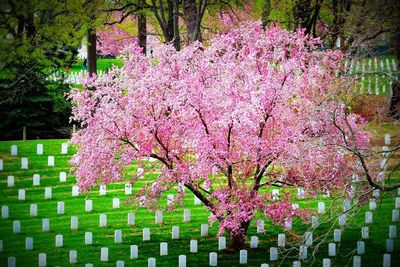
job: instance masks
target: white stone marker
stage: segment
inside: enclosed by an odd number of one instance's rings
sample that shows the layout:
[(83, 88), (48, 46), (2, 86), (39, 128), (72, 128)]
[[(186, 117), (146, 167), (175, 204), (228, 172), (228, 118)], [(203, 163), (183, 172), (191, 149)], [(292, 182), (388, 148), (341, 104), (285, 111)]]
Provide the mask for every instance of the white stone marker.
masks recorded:
[(400, 197), (396, 197), (395, 200), (395, 209), (400, 209)]
[(33, 186), (40, 186), (40, 175), (38, 174), (34, 174), (33, 177)]
[(342, 226), (346, 224), (346, 214), (343, 214), (339, 215), (339, 226)]
[(328, 256), (333, 257), (337, 256), (336, 255), (336, 244), (334, 243), (329, 243), (328, 246)]
[(119, 209), (120, 207), (120, 199), (118, 198), (113, 198), (113, 209)]
[(37, 144), (37, 155), (43, 155), (43, 144)]
[(269, 267), (269, 264), (265, 263), (263, 263), (262, 262), (261, 267)]
[(285, 234), (278, 234), (278, 247), (285, 247), (285, 243), (286, 239)]
[(55, 161), (54, 156), (48, 156), (48, 166), (55, 166)]
[(69, 263), (72, 264), (78, 263), (77, 262), (77, 251), (75, 250), (70, 250), (69, 253)]
[(344, 203), (344, 207), (343, 212), (345, 212), (351, 209), (351, 204), (350, 200), (345, 200)]
[(130, 259), (137, 259), (138, 257), (138, 246), (136, 245), (131, 245), (130, 248)]
[(278, 260), (278, 251), (276, 247), (271, 247), (270, 250), (270, 261), (274, 261)]
[(376, 210), (376, 206), (377, 207), (375, 199), (371, 199), (369, 202), (369, 209), (372, 210)]
[(66, 182), (66, 172), (60, 172), (59, 179), (60, 182)]
[(258, 248), (258, 237), (256, 236), (251, 236), (250, 244), (250, 248)]
[(163, 220), (162, 212), (161, 211), (157, 211), (155, 214), (155, 223), (158, 224), (162, 224)]
[(18, 146), (16, 145), (12, 145), (11, 148), (11, 156), (17, 156), (18, 154)]
[(91, 263), (86, 263), (84, 267), (93, 267), (93, 264)]
[(391, 138), (390, 134), (385, 134), (384, 137), (385, 145), (390, 145), (391, 143)]
[(3, 167), (4, 163), (3, 165), (3, 161), (4, 160), (0, 159), (0, 170), (1, 172), (4, 168), (3, 169), (4, 165)]
[(144, 168), (138, 167), (137, 171), (137, 175), (139, 179), (143, 179), (144, 177)]
[(190, 222), (191, 220), (191, 210), (189, 209), (184, 209), (184, 222)]
[(133, 213), (128, 213), (128, 220), (127, 218), (128, 222), (128, 225), (135, 225), (135, 214)]
[(52, 188), (50, 187), (46, 187), (45, 190), (45, 199), (52, 199)]
[(48, 218), (44, 218), (43, 220), (42, 218), (42, 230), (43, 232), (47, 232), (50, 231), (50, 220)]
[(399, 222), (399, 210), (397, 209), (393, 210), (392, 211), (392, 221), (395, 222)]
[(208, 224), (201, 224), (201, 236), (204, 237), (208, 236)]
[(389, 228), (389, 237), (390, 239), (394, 239), (397, 238), (397, 229), (396, 225), (390, 225)]
[(299, 257), (302, 261), (303, 260), (307, 259), (308, 255), (307, 250), (307, 246), (301, 245), (300, 246), (299, 253)]
[(365, 223), (368, 224), (372, 224), (373, 222), (373, 217), (372, 212), (368, 211), (365, 213)]
[(383, 257), (383, 267), (391, 267), (391, 255), (389, 254), (384, 254)]
[(301, 187), (298, 188), (297, 197), (302, 198), (304, 198), (305, 192), (303, 188)]
[(31, 204), (30, 207), (30, 216), (33, 217), (37, 216), (37, 204)]
[(301, 267), (301, 262), (299, 261), (294, 261), (293, 263), (293, 267)]
[(22, 157), (21, 160), (21, 169), (28, 169), (28, 158), (24, 157)]
[(21, 231), (21, 226), (20, 221), (16, 220), (17, 221), (13, 221), (13, 233), (20, 233)]
[(25, 200), (25, 189), (19, 189), (18, 192), (18, 200)]
[(327, 258), (324, 258), (323, 261), (323, 267), (330, 267), (331, 265), (331, 260)]
[(100, 214), (99, 217), (99, 226), (102, 227), (107, 227), (107, 215), (105, 214)]
[(222, 236), (220, 237), (218, 237), (218, 250), (222, 250), (226, 249), (226, 237)]
[(76, 216), (72, 216), (71, 219), (71, 230), (78, 230), (78, 217)]
[(68, 144), (66, 143), (62, 143), (61, 146), (61, 154), (68, 154)]
[(150, 229), (148, 228), (143, 228), (143, 241), (150, 241)]
[(92, 232), (85, 232), (85, 245), (92, 245), (93, 243), (93, 236)]
[(91, 199), (87, 199), (86, 201), (85, 199), (85, 211), (88, 212), (92, 212), (93, 208), (93, 201)]
[(125, 265), (124, 261), (120, 260), (119, 259), (116, 263), (116, 267), (125, 267)]
[(341, 230), (339, 229), (334, 229), (334, 242), (341, 242)]
[(240, 249), (239, 256), (239, 264), (247, 264), (247, 250), (243, 250), (245, 249), (241, 250)]
[(358, 255), (362, 255), (365, 254), (365, 242), (363, 241), (357, 241), (357, 253)]
[(264, 225), (264, 221), (262, 220), (257, 220), (256, 224), (257, 228), (257, 233), (263, 233), (265, 232)]
[(39, 267), (45, 267), (47, 266), (46, 253), (39, 253), (38, 258), (39, 263)]
[(290, 218), (286, 218), (284, 224), (284, 228), (287, 230), (291, 230), (292, 228), (292, 220)]
[(15, 181), (14, 176), (8, 176), (7, 179), (7, 186), (9, 187), (13, 187), (15, 185)]
[(1, 206), (1, 218), (4, 219), (8, 219), (9, 217), (9, 207), (7, 206)]
[(99, 191), (99, 195), (102, 196), (106, 195), (106, 185), (100, 185)]
[(63, 247), (63, 235), (59, 234), (55, 236), (55, 247)]
[(380, 190), (379, 189), (375, 189), (374, 191), (373, 189), (373, 196), (374, 198), (378, 198), (380, 194)]
[(114, 243), (118, 244), (121, 243), (122, 243), (122, 231), (120, 230), (115, 230), (114, 233)]
[(312, 232), (306, 231), (304, 237), (305, 245), (307, 246), (311, 246), (313, 243), (313, 236)]
[(16, 267), (16, 258), (12, 256), (10, 257), (8, 257), (7, 262), (7, 267)]
[(279, 199), (279, 189), (273, 189), (271, 195), (272, 193), (272, 198), (275, 200)]
[(160, 245), (160, 256), (167, 256), (168, 254), (168, 243), (164, 242), (161, 242)]
[(148, 258), (148, 267), (156, 267), (156, 259), (154, 258)]
[(179, 239), (179, 226), (172, 226), (172, 239)]
[(125, 195), (128, 195), (132, 194), (132, 184), (128, 183), (126, 184), (125, 185)]
[(369, 237), (369, 231), (368, 227), (362, 227), (361, 231), (362, 239), (368, 239)]
[(194, 197), (194, 205), (201, 205), (201, 200), (195, 196)]
[(312, 228), (317, 228), (319, 226), (318, 217), (314, 216), (311, 216)]
[(386, 242), (386, 252), (388, 253), (392, 253), (394, 249), (394, 243), (393, 239), (387, 239)]
[(63, 215), (65, 211), (65, 206), (64, 202), (57, 202), (57, 214), (59, 215)]
[(173, 205), (174, 199), (174, 195), (173, 194), (169, 194), (167, 197), (167, 205), (169, 206)]
[(108, 248), (106, 247), (102, 247), (101, 250), (101, 255), (100, 260), (103, 262), (108, 262)]
[(325, 214), (325, 203), (323, 202), (318, 202), (318, 214)]
[(190, 243), (190, 252), (193, 253), (197, 253), (198, 251), (198, 241), (196, 240), (191, 240)]
[(79, 196), (79, 187), (75, 185), (72, 187), (72, 196), (74, 197)]
[(184, 267), (188, 266), (186, 264), (186, 255), (179, 255), (178, 260), (179, 264), (178, 262), (178, 267)]
[(353, 256), (353, 267), (361, 267), (361, 256)]
[(213, 252), (209, 253), (209, 266), (217, 266), (217, 254), (216, 252)]

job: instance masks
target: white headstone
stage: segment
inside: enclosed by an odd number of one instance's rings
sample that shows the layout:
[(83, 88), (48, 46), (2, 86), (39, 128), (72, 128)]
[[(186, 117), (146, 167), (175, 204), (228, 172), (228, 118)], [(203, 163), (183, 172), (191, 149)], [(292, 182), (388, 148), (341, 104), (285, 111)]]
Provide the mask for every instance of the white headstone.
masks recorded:
[(59, 179), (60, 182), (66, 182), (66, 172), (60, 172)]
[(357, 241), (357, 253), (358, 255), (362, 255), (365, 254), (365, 242), (363, 241)]
[(43, 144), (37, 144), (37, 155), (43, 155)]
[(132, 194), (132, 184), (128, 183), (126, 184), (125, 185), (125, 195), (128, 195)]
[(93, 243), (93, 236), (92, 232), (85, 232), (85, 245), (92, 245)]
[(120, 202), (119, 198), (113, 198), (113, 209), (119, 209), (120, 207)]
[(9, 207), (7, 206), (1, 206), (1, 218), (4, 219), (8, 219), (9, 217)]
[(201, 200), (195, 196), (194, 197), (194, 205), (201, 205)]
[(373, 217), (372, 212), (368, 211), (365, 213), (365, 223), (368, 224), (372, 224), (373, 222)]
[(122, 231), (120, 230), (115, 230), (114, 233), (114, 243), (118, 244), (121, 243), (122, 243)]
[(71, 219), (71, 230), (78, 230), (78, 217), (76, 216), (72, 216)]
[(186, 255), (179, 255), (178, 260), (179, 262), (178, 267), (184, 267), (188, 266), (186, 264)]
[(56, 234), (55, 241), (55, 247), (63, 247), (63, 235), (59, 234), (57, 236)]
[(390, 134), (385, 134), (384, 137), (385, 145), (390, 145), (391, 143), (391, 138)]
[(395, 209), (400, 209), (400, 197), (396, 197), (395, 200)]
[(16, 258), (14, 256), (10, 256), (9, 258), (8, 256), (7, 263), (7, 267), (16, 267)]
[(351, 209), (351, 204), (350, 200), (345, 200), (344, 203), (344, 210), (343, 211), (345, 212)]
[(226, 237), (222, 236), (220, 237), (218, 237), (218, 250), (222, 250), (226, 249)]
[(116, 267), (125, 267), (125, 265), (124, 261), (120, 260), (119, 259), (116, 263)]
[(7, 179), (7, 186), (9, 187), (13, 187), (15, 183), (15, 181), (14, 176), (8, 176)]
[(395, 225), (390, 225), (389, 228), (389, 237), (390, 239), (394, 239), (397, 238), (397, 226)]
[(150, 241), (150, 229), (148, 228), (143, 228), (143, 241)]
[(256, 236), (251, 236), (250, 244), (250, 248), (258, 248), (258, 237)]
[(386, 242), (386, 252), (388, 253), (392, 253), (394, 249), (394, 243), (393, 239), (387, 239)]
[(55, 165), (55, 161), (54, 156), (48, 156), (48, 166), (54, 166)]
[(131, 245), (130, 248), (130, 259), (137, 259), (138, 257), (138, 246), (136, 245)]
[(26, 238), (25, 239), (25, 250), (32, 250), (33, 248), (33, 239), (32, 237), (28, 237)]
[(106, 185), (100, 185), (99, 191), (99, 195), (102, 196), (106, 195)]
[(369, 237), (369, 228), (367, 227), (362, 227), (361, 232), (362, 239), (368, 239)]
[(278, 260), (278, 251), (276, 247), (271, 247), (270, 250), (270, 261), (274, 261)]
[(31, 204), (30, 207), (30, 216), (33, 217), (37, 216), (37, 204)]
[(323, 266), (321, 267), (330, 267), (331, 265), (331, 260), (327, 258), (324, 258), (323, 261)]
[(85, 202), (85, 212), (92, 212), (93, 208), (93, 201), (90, 199), (86, 199)]
[(377, 207), (375, 199), (371, 199), (369, 202), (369, 209), (372, 210), (376, 210), (376, 206)]
[(11, 148), (11, 156), (17, 156), (18, 154), (18, 146), (16, 145), (12, 145)]
[(353, 267), (361, 267), (361, 256), (353, 256)]
[(256, 224), (257, 228), (257, 233), (263, 233), (265, 232), (264, 225), (264, 221), (262, 220), (257, 220)]
[(272, 198), (275, 200), (279, 199), (279, 189), (273, 189), (272, 192)]
[(294, 261), (293, 263), (293, 267), (301, 267), (301, 262), (299, 261)]
[(13, 233), (19, 233), (21, 232), (21, 228), (20, 221), (16, 221), (18, 220), (14, 221), (13, 222)]
[(383, 267), (391, 267), (391, 255), (389, 254), (384, 254), (383, 257)]
[(135, 214), (133, 213), (128, 213), (128, 225), (134, 225), (135, 223)]
[(313, 243), (313, 236), (312, 232), (306, 231), (304, 237), (304, 241), (306, 246), (311, 246)]
[(39, 263), (39, 267), (45, 267), (47, 266), (46, 253), (39, 253), (38, 258)]
[(40, 175), (38, 174), (34, 174), (33, 177), (33, 186), (39, 186), (40, 184)]
[(299, 253), (299, 257), (302, 261), (303, 260), (307, 259), (308, 255), (307, 250), (307, 246), (301, 245), (300, 244)]
[(198, 241), (196, 240), (190, 240), (190, 252), (193, 253), (197, 253), (198, 251)]
[(64, 202), (57, 202), (57, 214), (60, 215), (64, 214), (65, 210), (65, 207)]
[(28, 169), (28, 158), (24, 157), (22, 157), (21, 160), (21, 169)]
[(341, 230), (339, 229), (334, 229), (334, 242), (341, 242)]
[(393, 210), (392, 211), (392, 221), (395, 222), (399, 222), (399, 210), (397, 209)]
[(240, 249), (239, 256), (240, 254), (239, 259), (239, 264), (247, 264), (247, 250), (243, 250), (245, 249), (241, 250)]
[(302, 198), (304, 198), (305, 193), (303, 188), (301, 187), (298, 188), (297, 197)]
[(291, 218), (286, 218), (284, 224), (284, 228), (287, 230), (291, 230), (292, 228), (292, 222)]
[(284, 247), (285, 245), (285, 243), (286, 239), (285, 234), (278, 234), (278, 247)]
[(48, 218), (44, 218), (43, 220), (42, 218), (42, 230), (43, 232), (47, 232), (50, 231), (50, 220)]
[(100, 214), (99, 217), (99, 226), (102, 227), (107, 227), (107, 215), (105, 214)]
[(339, 226), (342, 226), (346, 224), (346, 214), (343, 214), (339, 215)]
[(329, 243), (328, 246), (328, 256), (333, 257), (337, 256), (336, 255), (336, 244), (334, 243)]
[(156, 267), (156, 259), (154, 258), (148, 258), (148, 267)]
[(208, 236), (208, 224), (201, 224), (201, 236), (203, 237)]
[(103, 262), (108, 262), (108, 248), (106, 247), (102, 247), (101, 250), (101, 255), (100, 260)]
[(45, 199), (51, 199), (52, 197), (52, 188), (50, 187), (46, 187), (45, 190)]
[(209, 265), (212, 266), (217, 266), (217, 254), (216, 252), (212, 252), (210, 253), (209, 254)]
[(4, 168), (3, 164), (3, 160), (1, 158), (0, 161), (0, 170), (1, 172)]
[(18, 200), (25, 200), (25, 190), (23, 189), (19, 189), (18, 192)]
[(373, 189), (373, 196), (374, 198), (378, 198), (380, 194), (380, 190), (379, 189), (375, 189), (374, 191)]
[(137, 175), (139, 179), (143, 179), (144, 177), (144, 169), (140, 167), (138, 167), (137, 171)]
[(319, 202), (318, 205), (318, 214), (325, 214), (325, 203), (323, 202)]
[(316, 216), (311, 216), (312, 228), (317, 228), (319, 226), (318, 217)]
[(75, 250), (70, 250), (69, 253), (69, 262), (70, 264), (74, 264), (77, 263), (77, 251)]
[(162, 224), (163, 220), (162, 212), (161, 211), (157, 211), (155, 215), (155, 223), (158, 224)]
[(191, 220), (191, 210), (189, 209), (184, 209), (184, 222), (190, 222)]
[(173, 194), (169, 194), (167, 197), (167, 205), (169, 206), (173, 205), (174, 199), (174, 195)]
[(179, 226), (173, 226), (172, 229), (172, 239), (179, 239)]
[(261, 264), (261, 267), (269, 267), (269, 264), (265, 263)]
[(79, 196), (79, 187), (75, 185), (75, 186), (72, 187), (72, 195), (73, 197), (78, 196)]
[(160, 256), (167, 256), (168, 254), (168, 243), (164, 242), (161, 242), (160, 245)]
[(66, 143), (62, 143), (61, 146), (61, 154), (68, 154), (68, 144)]

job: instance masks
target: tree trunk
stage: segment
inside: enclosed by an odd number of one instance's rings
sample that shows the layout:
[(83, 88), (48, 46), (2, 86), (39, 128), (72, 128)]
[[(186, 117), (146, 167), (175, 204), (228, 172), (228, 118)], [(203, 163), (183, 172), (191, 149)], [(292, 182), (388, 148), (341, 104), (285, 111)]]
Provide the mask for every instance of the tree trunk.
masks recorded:
[(197, 9), (196, 0), (184, 0), (183, 3), (184, 19), (187, 31), (187, 38), (188, 44), (192, 43), (197, 40), (200, 40), (200, 25), (201, 20), (199, 17), (201, 14), (198, 13)]
[(262, 23), (262, 28), (265, 30), (269, 22), (269, 15), (271, 11), (271, 0), (263, 0), (262, 3), (261, 19)]
[(250, 221), (246, 222), (241, 223), (240, 227), (242, 231), (242, 233), (241, 234), (233, 235), (230, 236), (232, 241), (231, 246), (232, 249), (238, 250), (245, 249), (245, 239), (250, 222)]
[(173, 42), (175, 50), (179, 51), (180, 49), (180, 43), (179, 26), (179, 15), (178, 11), (179, 5), (179, 0), (173, 0)]
[(87, 52), (88, 60), (87, 58), (88, 68), (88, 72), (90, 77), (94, 76), (93, 75), (93, 74), (97, 74), (97, 51), (96, 44), (97, 40), (96, 35), (96, 31), (92, 29), (88, 29), (87, 34), (88, 45)]
[(394, 53), (397, 59), (397, 77), (396, 81), (393, 82), (392, 89), (392, 96), (390, 100), (390, 104), (389, 113), (390, 116), (396, 119), (400, 119), (400, 85), (399, 81), (400, 77), (399, 75), (400, 65), (400, 26), (398, 25), (397, 24), (396, 31), (393, 37), (394, 37), (392, 41), (392, 46), (394, 50)]
[[(139, 45), (142, 49), (142, 51), (146, 56), (146, 53), (147, 45), (146, 47), (147, 41), (147, 23), (146, 14), (141, 10), (138, 15), (138, 33)], [(144, 3), (144, 0), (140, 0), (139, 3), (142, 7)]]

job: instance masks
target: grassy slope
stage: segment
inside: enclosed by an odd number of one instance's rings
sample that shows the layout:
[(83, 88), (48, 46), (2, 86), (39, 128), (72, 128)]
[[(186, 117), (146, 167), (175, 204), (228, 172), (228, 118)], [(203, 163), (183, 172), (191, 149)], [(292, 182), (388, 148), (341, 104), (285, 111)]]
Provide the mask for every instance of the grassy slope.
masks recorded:
[[(60, 154), (62, 140), (23, 141), (0, 142), (0, 156), (4, 161), (4, 171), (0, 171), (0, 205), (9, 205), (10, 219), (0, 219), (0, 238), (4, 243), (4, 252), (0, 252), (0, 266), (5, 266), (8, 256), (17, 256), (17, 266), (37, 266), (39, 252), (46, 252), (48, 266), (68, 266), (68, 251), (74, 249), (78, 250), (78, 261), (80, 265), (90, 262), (97, 266), (115, 266), (116, 260), (124, 260), (127, 266), (147, 266), (147, 257), (157, 257), (157, 266), (177, 266), (178, 255), (186, 254), (188, 266), (208, 266), (208, 253), (218, 249), (216, 225), (210, 228), (210, 237), (200, 238), (200, 225), (207, 222), (208, 212), (201, 207), (193, 205), (193, 197), (190, 196), (184, 207), (192, 209), (192, 223), (183, 223), (183, 207), (173, 213), (164, 213), (164, 222), (161, 226), (154, 223), (154, 214), (140, 208), (136, 214), (136, 226), (127, 226), (127, 213), (131, 211), (131, 207), (122, 203), (126, 198), (123, 184), (108, 185), (106, 196), (98, 196), (98, 189), (85, 196), (71, 197), (71, 188), (74, 183), (74, 177), (68, 175), (66, 184), (59, 182), (59, 172), (69, 170), (67, 160), (73, 152), (71, 148), (68, 156)], [(362, 256), (362, 266), (381, 266), (389, 225), (393, 224), (391, 220), (391, 211), (394, 207), (393, 193), (385, 196), (378, 210), (374, 211), (374, 224), (370, 226), (370, 239), (366, 241), (366, 255)], [(247, 235), (258, 235), (260, 240), (259, 249), (249, 250), (249, 262), (247, 266), (259, 266), (264, 262), (269, 262), (269, 247), (276, 246), (277, 235), (282, 232), (282, 227), (276, 227), (267, 222), (265, 228), (268, 231), (264, 234), (257, 234), (254, 220)], [(343, 234), (338, 256), (331, 259), (335, 262), (332, 266), (345, 266), (350, 260), (349, 256), (353, 252), (360, 237), (360, 229), (364, 222), (364, 213), (368, 207), (364, 207), (351, 223), (349, 228)], [(237, 252), (227, 250), (218, 254), (218, 266), (239, 266), (239, 256)], [(302, 264), (302, 266), (321, 266), (322, 259), (327, 257), (328, 247), (325, 243), (317, 254), (315, 261)], [(306, 230), (306, 226), (295, 223), (293, 231), (287, 232), (287, 241), (294, 241)], [(315, 200), (299, 200), (300, 207), (309, 207), (316, 209), (318, 201), (324, 200), (328, 205), (329, 199), (322, 198)], [(393, 255), (400, 255), (400, 239), (395, 239), (395, 251), (392, 255), (393, 266), (400, 265), (400, 258)], [(139, 260), (129, 260), (129, 248), (131, 244), (139, 245)], [(159, 257), (159, 243), (164, 241), (169, 243), (169, 256)], [(100, 263), (100, 247), (109, 247), (109, 263)], [(199, 243), (199, 253), (193, 255), (189, 251), (189, 239), (197, 239)], [(70, 231), (70, 217), (75, 215), (79, 216), (79, 231)], [(123, 231), (123, 244), (114, 244), (113, 235), (115, 228)], [(376, 125), (372, 128), (386, 132), (398, 133), (399, 127)], [(151, 228), (151, 242), (142, 242), (142, 230), (145, 226)], [(174, 224), (180, 226), (180, 240), (171, 240), (171, 229)], [(34, 251), (24, 251), (25, 239), (29, 236), (34, 238)], [(84, 245), (84, 234), (87, 230), (93, 232), (94, 245)], [(50, 232), (42, 233), (41, 228), (41, 218), (50, 218)], [(23, 155), (29, 157), (29, 170), (20, 171), (20, 159)], [(12, 234), (12, 220), (21, 220), (21, 234)], [(64, 248), (55, 248), (55, 234), (64, 234)], [(105, 228), (98, 227), (100, 213), (106, 213), (109, 227)], [(93, 199), (94, 210), (90, 213), (85, 213), (85, 197)], [(38, 204), (38, 217), (29, 217), (29, 207), (32, 202)], [(65, 215), (56, 215), (57, 201), (65, 201)], [(44, 189), (47, 185), (53, 187), (53, 199), (44, 200)], [(32, 177), (35, 172), (41, 174), (41, 186), (32, 187)], [(112, 210), (112, 197), (119, 197), (121, 201), (121, 209)], [(15, 175), (15, 187), (6, 188), (7, 175)], [(17, 201), (18, 189), (26, 188), (26, 201)], [(44, 156), (36, 156), (36, 143), (44, 143)], [(56, 167), (47, 167), (47, 155), (55, 155)], [(18, 145), (18, 157), (10, 157), (10, 147), (13, 143)], [(317, 232), (321, 233), (330, 226), (330, 223), (320, 225)], [(282, 266), (292, 266), (293, 259), (285, 261)], [(134, 186), (136, 188), (153, 177), (146, 175), (146, 180)], [(333, 233), (326, 242), (332, 242)], [(382, 137), (376, 145), (382, 145)], [(270, 263), (270, 266), (278, 266), (278, 263)], [(327, 215), (319, 221), (327, 219)]]

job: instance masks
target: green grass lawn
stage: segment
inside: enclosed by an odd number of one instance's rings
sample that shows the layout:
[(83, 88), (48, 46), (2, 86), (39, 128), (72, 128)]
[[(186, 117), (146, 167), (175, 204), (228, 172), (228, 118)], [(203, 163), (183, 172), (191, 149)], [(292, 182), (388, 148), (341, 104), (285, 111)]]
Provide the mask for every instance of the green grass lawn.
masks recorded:
[[(0, 142), (0, 157), (4, 162), (4, 170), (0, 172), (0, 205), (9, 207), (9, 219), (0, 219), (0, 238), (4, 244), (4, 250), (0, 254), (0, 266), (7, 266), (7, 257), (16, 256), (17, 266), (38, 266), (38, 253), (47, 253), (47, 266), (69, 266), (69, 250), (78, 250), (78, 265), (82, 266), (86, 263), (92, 263), (96, 266), (114, 266), (117, 260), (125, 260), (125, 266), (147, 266), (148, 257), (156, 257), (157, 266), (178, 266), (178, 256), (183, 254), (187, 256), (187, 266), (208, 266), (208, 252), (218, 252), (218, 266), (258, 266), (262, 263), (268, 263), (272, 266), (291, 266), (294, 259), (289, 256), (299, 255), (295, 249), (290, 252), (290, 246), (280, 250), (280, 259), (276, 262), (269, 262), (269, 248), (277, 245), (277, 235), (283, 232), (283, 228), (274, 226), (267, 220), (265, 224), (266, 233), (257, 234), (255, 220), (252, 221), (248, 234), (248, 243), (252, 235), (259, 236), (259, 249), (248, 249), (248, 265), (239, 265), (239, 252), (230, 250), (218, 251), (217, 225), (209, 227), (209, 237), (200, 237), (200, 226), (206, 222), (209, 212), (201, 206), (194, 206), (193, 195), (188, 194), (184, 206), (171, 213), (163, 212), (163, 225), (155, 224), (154, 214), (138, 207), (135, 226), (127, 226), (127, 215), (134, 208), (123, 202), (130, 196), (124, 195), (124, 183), (107, 185), (107, 195), (100, 197), (98, 187), (88, 194), (71, 197), (71, 188), (75, 182), (74, 176), (68, 173), (70, 167), (68, 161), (75, 150), (70, 147), (68, 155), (61, 155), (61, 144), (67, 140), (36, 140), (34, 141), (14, 141)], [(362, 256), (362, 266), (381, 266), (390, 225), (398, 224), (391, 221), (391, 213), (394, 208), (394, 199), (396, 192), (391, 192), (379, 201), (377, 210), (373, 211), (373, 224), (368, 226), (370, 230), (370, 238), (365, 240), (366, 254)], [(336, 258), (331, 256), (332, 266), (352, 266), (351, 258), (355, 252), (357, 241), (361, 240), (361, 228), (364, 224), (365, 211), (369, 210), (366, 204), (352, 219), (348, 219), (348, 225), (343, 234)], [(322, 258), (328, 258), (328, 243), (333, 242), (333, 232), (329, 233), (318, 248), (314, 245), (308, 248), (308, 254), (317, 249), (315, 256), (302, 263), (302, 266), (322, 266)], [(300, 208), (310, 208), (316, 211), (319, 201), (325, 201), (328, 210), (332, 202), (332, 210), (342, 209), (342, 199), (326, 198), (322, 196), (314, 200), (298, 199)], [(310, 225), (303, 225), (295, 220), (292, 231), (285, 231), (287, 244), (297, 242)], [(330, 221), (330, 211), (319, 218), (321, 224), (314, 232), (314, 239), (322, 238), (322, 234), (331, 229), (340, 227)], [(392, 255), (392, 266), (400, 266), (400, 238), (394, 240), (394, 251)], [(100, 262), (100, 251), (102, 247), (109, 247), (109, 261), (105, 263)], [(130, 260), (130, 246), (134, 244), (139, 246), (139, 259)], [(114, 229), (122, 230), (124, 243), (114, 244)], [(151, 229), (151, 241), (142, 242), (142, 230), (145, 226)], [(171, 228), (176, 225), (180, 227), (180, 240), (171, 240)], [(198, 253), (189, 253), (189, 243), (192, 238), (198, 240)], [(42, 218), (50, 218), (50, 232), (41, 232)], [(21, 234), (12, 234), (13, 220), (21, 220)], [(160, 256), (159, 242), (168, 242), (168, 256)], [(25, 250), (25, 237), (33, 237), (34, 248), (31, 252)], [(84, 245), (84, 232), (93, 232), (93, 245)], [(106, 213), (108, 227), (99, 228), (99, 213)], [(64, 247), (55, 248), (55, 237), (58, 233), (64, 236)], [(71, 216), (79, 216), (79, 230), (70, 229)], [(134, 191), (142, 185), (155, 178), (150, 174), (133, 186)], [(65, 215), (57, 215), (57, 201), (65, 201)], [(38, 217), (30, 217), (29, 210), (32, 203), (38, 204)], [(21, 170), (21, 157), (29, 157), (29, 170)], [(93, 199), (93, 212), (85, 212), (85, 199)], [(115, 196), (121, 199), (121, 209), (112, 209), (112, 200)], [(183, 211), (191, 208), (191, 222), (183, 222)], [(40, 173), (40, 186), (32, 186), (32, 175)], [(26, 189), (26, 201), (18, 201), (18, 189)], [(59, 182), (59, 174), (62, 170), (68, 172), (66, 184)], [(44, 155), (36, 155), (36, 146), (39, 142), (44, 145)], [(15, 177), (15, 187), (7, 187), (7, 178), (10, 174)], [(52, 187), (52, 199), (44, 199), (45, 187)], [(49, 154), (55, 156), (55, 167), (46, 166)], [(14, 144), (18, 145), (18, 156), (10, 156), (10, 147)], [(398, 125), (380, 128), (395, 134), (399, 129)], [(382, 139), (376, 139), (376, 145), (382, 146)], [(283, 253), (287, 253), (289, 257), (281, 262)], [(166, 195), (172, 192), (165, 192), (164, 205), (166, 205)], [(136, 171), (136, 165), (131, 168)]]

